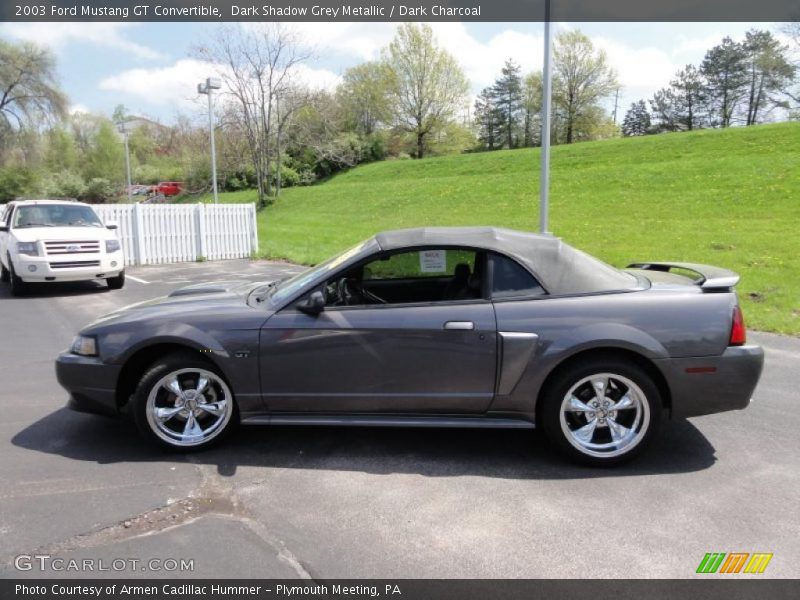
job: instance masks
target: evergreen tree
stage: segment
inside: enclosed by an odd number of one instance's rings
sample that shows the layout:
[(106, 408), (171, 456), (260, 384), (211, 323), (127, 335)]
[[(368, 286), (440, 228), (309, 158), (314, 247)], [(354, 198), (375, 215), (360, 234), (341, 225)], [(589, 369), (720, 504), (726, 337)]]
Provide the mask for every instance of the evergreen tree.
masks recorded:
[(747, 92), (748, 77), (746, 60), (747, 54), (742, 44), (735, 42), (729, 37), (725, 37), (720, 44), (708, 50), (699, 70), (705, 79), (706, 96), (713, 115), (713, 122), (723, 128), (730, 126), (737, 107)]
[(630, 108), (625, 115), (622, 127), (622, 134), (627, 137), (632, 136), (640, 136), (645, 135), (649, 132), (651, 125), (651, 119), (644, 100), (640, 100), (637, 102), (632, 103)]
[(502, 147), (503, 131), (503, 115), (496, 103), (496, 98), (492, 88), (484, 88), (476, 100), (475, 105), (475, 121), (478, 127), (478, 138), (487, 150), (494, 150)]
[(519, 144), (520, 119), (522, 112), (522, 82), (519, 66), (509, 59), (505, 63), (501, 71), (501, 76), (495, 82), (491, 90), (501, 121), (501, 126), (503, 133), (503, 142), (506, 147), (513, 148)]
[(675, 79), (671, 81), (669, 87), (658, 91), (650, 102), (653, 113), (657, 120), (657, 129), (663, 131), (670, 131), (691, 130), (700, 128), (707, 124), (705, 92), (705, 86), (703, 78), (699, 71), (692, 65), (687, 65), (684, 69), (678, 72)]

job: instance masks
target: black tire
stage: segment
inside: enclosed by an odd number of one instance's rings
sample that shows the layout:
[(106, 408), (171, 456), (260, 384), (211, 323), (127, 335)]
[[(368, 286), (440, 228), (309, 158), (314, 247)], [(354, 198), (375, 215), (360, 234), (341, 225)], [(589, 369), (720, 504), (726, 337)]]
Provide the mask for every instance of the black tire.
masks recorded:
[(13, 264), (9, 257), (9, 269), (10, 291), (13, 296), (17, 297), (24, 296), (29, 291), (29, 287), (15, 272)]
[[(0, 282), (4, 283), (9, 282), (10, 278), (10, 274), (8, 269), (0, 262)], [(10, 264), (10, 258), (9, 260), (8, 258), (9, 262)]]
[[(597, 357), (574, 363), (559, 370), (548, 383), (541, 398), (541, 405), (538, 412), (540, 425), (548, 439), (563, 456), (577, 463), (597, 467), (614, 466), (630, 461), (642, 453), (658, 431), (663, 410), (662, 401), (658, 388), (646, 371), (635, 364), (620, 358), (607, 358)], [(599, 402), (600, 395), (607, 399), (611, 410), (621, 397), (628, 395), (635, 406), (626, 408), (624, 413), (606, 412), (603, 406), (594, 407), (590, 403)], [(591, 413), (579, 410), (562, 410), (562, 406), (575, 409), (567, 395), (583, 402), (585, 407), (594, 409)], [(588, 440), (582, 440), (572, 433), (584, 426), (592, 432)], [(628, 432), (616, 443), (612, 434), (623, 431)], [(599, 395), (596, 391), (595, 386), (608, 390)], [(603, 375), (608, 375), (606, 386), (602, 386)]]
[[(205, 449), (221, 441), (239, 424), (239, 415), (234, 396), (224, 376), (217, 367), (208, 361), (190, 353), (174, 353), (160, 359), (152, 365), (143, 373), (131, 400), (133, 418), (141, 434), (149, 441), (169, 450), (183, 452), (192, 452)], [(182, 442), (173, 438), (157, 425), (154, 411), (159, 407), (154, 405), (161, 401), (161, 407), (170, 410), (177, 407), (180, 400), (176, 395), (169, 392), (159, 383), (176, 372), (195, 370), (212, 374), (218, 378), (208, 385), (220, 393), (214, 398), (219, 401), (227, 392), (230, 409), (227, 419), (220, 423), (207, 438)], [(164, 421), (171, 428), (181, 431), (189, 419), (183, 411)], [(178, 377), (188, 377), (184, 381), (189, 383), (186, 391), (190, 391), (193, 374), (187, 373)], [(198, 415), (198, 425), (201, 418), (214, 419), (211, 415), (195, 410)], [(154, 404), (150, 402), (151, 393), (154, 393)]]
[(115, 290), (122, 289), (125, 283), (125, 271), (123, 270), (115, 277), (111, 277), (106, 280), (109, 289)]

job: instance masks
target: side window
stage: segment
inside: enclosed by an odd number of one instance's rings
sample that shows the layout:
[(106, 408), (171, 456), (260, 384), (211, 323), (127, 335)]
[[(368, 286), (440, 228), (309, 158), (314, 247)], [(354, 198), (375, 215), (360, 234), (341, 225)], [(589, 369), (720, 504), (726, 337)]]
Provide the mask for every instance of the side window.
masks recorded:
[(328, 306), (444, 302), (479, 299), (483, 297), (483, 277), (485, 261), (485, 253), (470, 248), (424, 248), (387, 255), (357, 267), (328, 282), (326, 289)]
[(11, 207), (5, 207), (5, 212), (1, 220), (5, 222), (6, 225), (10, 227), (11, 223), (11, 219), (13, 211), (13, 206)]
[(514, 260), (498, 254), (492, 254), (493, 271), (492, 292), (492, 298), (503, 298), (521, 296), (541, 295), (545, 293), (544, 289), (529, 272)]
[(456, 249), (423, 249), (391, 255), (385, 258), (374, 261), (364, 266), (363, 273), (363, 280), (412, 279), (420, 278), (453, 277), (455, 273), (457, 266), (465, 264), (470, 268), (470, 272), (474, 271), (476, 253), (470, 250)]

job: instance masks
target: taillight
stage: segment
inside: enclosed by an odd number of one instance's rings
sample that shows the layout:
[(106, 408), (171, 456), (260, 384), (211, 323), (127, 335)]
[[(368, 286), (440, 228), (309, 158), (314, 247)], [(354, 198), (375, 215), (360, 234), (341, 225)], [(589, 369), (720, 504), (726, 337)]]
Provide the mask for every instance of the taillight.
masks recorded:
[(746, 329), (742, 312), (740, 307), (737, 305), (733, 311), (733, 320), (729, 343), (730, 346), (740, 346), (746, 344)]

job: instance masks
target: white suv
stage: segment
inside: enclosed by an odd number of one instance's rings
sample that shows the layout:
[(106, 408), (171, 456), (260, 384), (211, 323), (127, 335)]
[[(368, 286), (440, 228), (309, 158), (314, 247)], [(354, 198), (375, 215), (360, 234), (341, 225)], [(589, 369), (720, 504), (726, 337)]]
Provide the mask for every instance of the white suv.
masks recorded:
[(122, 289), (125, 280), (124, 257), (116, 231), (116, 224), (103, 224), (91, 206), (83, 203), (60, 200), (27, 200), (9, 202), (0, 221), (0, 279), (10, 282), (12, 295), (22, 295), (30, 282), (72, 281), (105, 279), (110, 289)]

